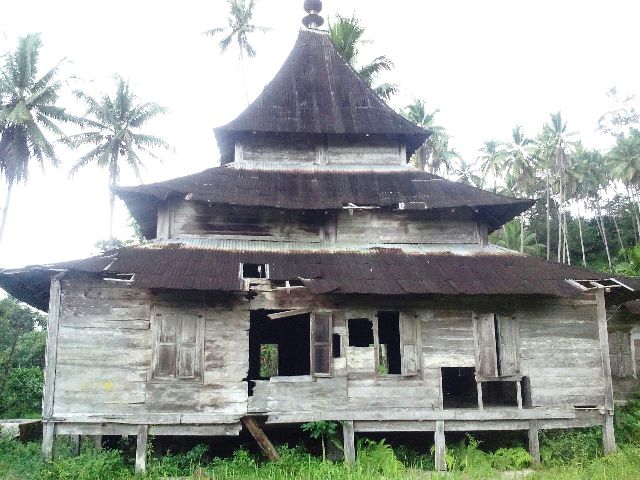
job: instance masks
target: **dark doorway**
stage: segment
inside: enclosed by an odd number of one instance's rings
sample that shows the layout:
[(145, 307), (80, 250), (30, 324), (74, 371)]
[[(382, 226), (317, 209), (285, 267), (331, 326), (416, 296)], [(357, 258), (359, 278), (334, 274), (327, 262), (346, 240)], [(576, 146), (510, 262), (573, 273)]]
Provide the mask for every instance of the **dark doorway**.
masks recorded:
[[(378, 313), (378, 332), (379, 336), (381, 367), (385, 367), (388, 374), (401, 374), (400, 330), (399, 325), (399, 313), (392, 311), (382, 311)], [(381, 364), (384, 359), (384, 365)]]
[(264, 346), (269, 344), (271, 351), (277, 346), (276, 354), (277, 368), (273, 367), (270, 372), (277, 372), (277, 376), (297, 376), (310, 374), (310, 314), (298, 315), (274, 320), (268, 319), (267, 314), (276, 312), (264, 310), (255, 310), (250, 312), (249, 347), (249, 380), (258, 380), (266, 378), (260, 374), (265, 372)]
[(442, 368), (443, 405), (445, 409), (458, 408), (478, 408), (478, 403), (477, 384), (475, 378), (475, 368), (471, 367), (455, 367), (453, 368)]

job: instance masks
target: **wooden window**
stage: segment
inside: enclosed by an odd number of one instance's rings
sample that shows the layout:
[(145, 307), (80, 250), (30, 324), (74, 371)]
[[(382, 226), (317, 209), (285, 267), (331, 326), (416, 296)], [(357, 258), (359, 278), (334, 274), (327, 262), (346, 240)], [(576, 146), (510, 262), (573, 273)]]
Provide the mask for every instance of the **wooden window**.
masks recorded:
[(154, 337), (153, 361), (152, 378), (157, 379), (169, 379), (202, 380), (203, 351), (204, 337), (204, 315), (194, 312), (183, 311), (177, 309), (156, 309), (153, 325)]
[(400, 316), (400, 328), (402, 352), (401, 356), (402, 360), (401, 372), (403, 376), (414, 376), (418, 374), (419, 368), (419, 360), (417, 322), (416, 314), (411, 313), (402, 313)]
[(311, 341), (311, 358), (312, 374), (315, 376), (331, 376), (332, 345), (333, 341), (332, 336), (332, 316), (331, 312), (315, 312), (312, 316)]
[(519, 324), (516, 318), (509, 316), (499, 316), (492, 313), (474, 315), (474, 336), (476, 355), (476, 370), (479, 379), (513, 376), (519, 374)]

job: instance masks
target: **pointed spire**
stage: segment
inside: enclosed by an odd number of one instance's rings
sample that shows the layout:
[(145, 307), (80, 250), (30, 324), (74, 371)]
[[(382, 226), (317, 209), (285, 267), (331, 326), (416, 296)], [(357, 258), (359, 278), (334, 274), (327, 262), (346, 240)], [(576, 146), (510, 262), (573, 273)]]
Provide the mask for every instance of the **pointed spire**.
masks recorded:
[(304, 0), (304, 8), (308, 15), (303, 18), (302, 22), (304, 26), (310, 29), (317, 29), (324, 24), (324, 19), (319, 14), (322, 9), (322, 0)]

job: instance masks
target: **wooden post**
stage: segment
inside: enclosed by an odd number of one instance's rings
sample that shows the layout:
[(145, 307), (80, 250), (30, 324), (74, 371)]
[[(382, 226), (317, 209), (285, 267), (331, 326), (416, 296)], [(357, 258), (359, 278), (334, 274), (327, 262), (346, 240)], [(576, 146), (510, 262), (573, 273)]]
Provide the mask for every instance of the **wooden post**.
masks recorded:
[(481, 381), (476, 383), (477, 387), (477, 391), (478, 407), (480, 411), (484, 411), (483, 396), (482, 389), (482, 385)]
[(342, 421), (343, 431), (343, 445), (345, 461), (347, 464), (352, 465), (355, 463), (356, 454), (355, 447), (355, 442), (354, 425), (353, 421)]
[(42, 452), (43, 458), (46, 462), (53, 460), (53, 447), (55, 435), (55, 424), (49, 421), (43, 423), (43, 433)]
[(240, 418), (243, 425), (249, 432), (256, 441), (269, 460), (276, 461), (274, 460), (279, 460), (279, 456), (276, 450), (254, 417), (248, 416)]
[(438, 471), (447, 471), (446, 460), (446, 446), (444, 426), (444, 421), (436, 421), (436, 428), (434, 436), (435, 444), (435, 469)]
[(614, 401), (609, 350), (609, 343), (606, 314), (605, 293), (605, 288), (599, 288), (596, 290), (597, 310), (599, 338), (601, 350), (605, 385), (605, 404), (606, 412), (604, 413), (603, 430), (603, 449), (605, 454), (615, 453), (616, 449), (615, 435), (613, 419), (614, 409)]
[(135, 467), (135, 473), (143, 473), (146, 471), (147, 451), (148, 429), (148, 425), (138, 425), (137, 440), (136, 454)]
[(530, 426), (528, 432), (529, 447), (529, 451), (533, 459), (533, 462), (536, 464), (540, 463), (540, 456), (539, 435), (539, 431), (538, 424), (537, 420), (530, 420), (529, 424)]
[(101, 452), (102, 450), (102, 435), (94, 435), (95, 448), (96, 452)]
[(614, 426), (614, 419), (613, 412), (607, 412), (604, 414), (603, 429), (603, 450), (605, 454), (615, 453), (616, 449), (616, 444)]
[(523, 409), (523, 408), (522, 385), (520, 380), (519, 379), (516, 383), (517, 403), (519, 409)]
[(43, 396), (43, 432), (42, 453), (45, 461), (49, 461), (53, 459), (53, 446), (55, 434), (55, 426), (51, 419), (53, 412), (55, 380), (57, 347), (59, 323), (61, 291), (60, 280), (61, 273), (52, 278), (51, 283), (46, 345)]
[(70, 437), (72, 445), (72, 455), (77, 457), (80, 453), (81, 440), (81, 436), (79, 435), (70, 435)]

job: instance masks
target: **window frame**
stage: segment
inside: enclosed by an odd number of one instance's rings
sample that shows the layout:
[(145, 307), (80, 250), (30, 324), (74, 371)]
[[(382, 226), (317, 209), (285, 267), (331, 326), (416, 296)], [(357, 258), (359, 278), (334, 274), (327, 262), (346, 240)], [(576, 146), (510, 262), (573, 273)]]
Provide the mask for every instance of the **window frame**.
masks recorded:
[[(152, 356), (151, 368), (149, 370), (148, 381), (156, 383), (179, 382), (204, 384), (204, 337), (206, 318), (205, 313), (200, 309), (160, 306), (154, 305), (151, 310)], [(165, 343), (169, 344), (175, 343), (175, 375), (161, 375), (158, 371), (160, 363), (160, 347)], [(180, 376), (180, 362), (186, 348), (194, 348), (193, 367), (194, 374), (190, 376)], [(169, 320), (177, 323), (179, 318), (180, 324), (176, 329), (176, 342), (161, 342), (162, 322)], [(183, 332), (183, 321), (185, 316), (194, 316), (196, 321), (194, 342), (183, 342), (182, 336)]]
[[(333, 334), (334, 312), (331, 310), (314, 310), (310, 316), (310, 374), (312, 378), (328, 378), (333, 376)], [(315, 337), (317, 316), (320, 315), (328, 315), (328, 342), (318, 342)], [(326, 346), (328, 350), (328, 372), (316, 372), (315, 350), (317, 346)]]

